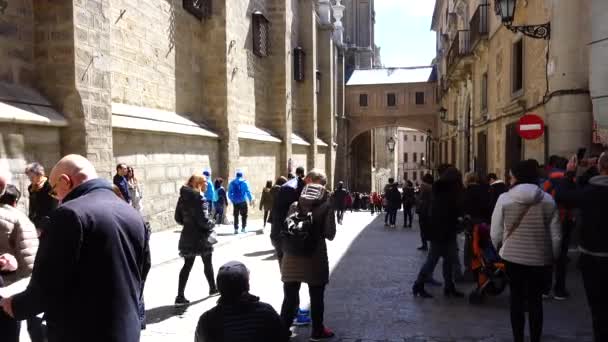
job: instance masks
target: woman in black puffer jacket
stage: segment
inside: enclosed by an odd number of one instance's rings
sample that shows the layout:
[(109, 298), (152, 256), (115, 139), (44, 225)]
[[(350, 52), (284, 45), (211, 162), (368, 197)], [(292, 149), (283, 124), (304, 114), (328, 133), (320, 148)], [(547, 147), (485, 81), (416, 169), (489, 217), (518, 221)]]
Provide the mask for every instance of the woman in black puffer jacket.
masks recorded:
[(190, 302), (185, 298), (184, 293), (185, 287), (196, 256), (201, 256), (204, 264), (204, 273), (209, 285), (209, 294), (214, 295), (218, 293), (215, 282), (212, 261), (213, 244), (208, 239), (214, 228), (214, 222), (208, 217), (208, 204), (203, 195), (206, 191), (207, 183), (206, 176), (195, 174), (189, 178), (189, 182), (180, 189), (180, 195), (175, 213), (175, 219), (178, 224), (183, 225), (178, 247), (180, 254), (184, 259), (184, 266), (180, 272), (179, 279), (178, 294), (175, 301), (175, 306), (186, 305)]

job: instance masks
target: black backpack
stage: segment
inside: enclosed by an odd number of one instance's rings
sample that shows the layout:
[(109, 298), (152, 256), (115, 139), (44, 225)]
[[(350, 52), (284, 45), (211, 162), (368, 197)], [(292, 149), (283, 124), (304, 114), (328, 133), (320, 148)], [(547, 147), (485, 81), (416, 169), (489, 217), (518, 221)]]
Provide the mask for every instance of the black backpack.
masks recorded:
[(313, 210), (318, 206), (314, 206), (310, 211), (303, 208), (298, 204), (297, 209), (294, 213), (288, 215), (284, 223), (284, 228), (282, 232), (282, 238), (284, 251), (289, 254), (299, 256), (309, 256), (313, 254), (318, 247), (318, 243), (321, 237), (320, 228), (319, 224), (313, 217)]

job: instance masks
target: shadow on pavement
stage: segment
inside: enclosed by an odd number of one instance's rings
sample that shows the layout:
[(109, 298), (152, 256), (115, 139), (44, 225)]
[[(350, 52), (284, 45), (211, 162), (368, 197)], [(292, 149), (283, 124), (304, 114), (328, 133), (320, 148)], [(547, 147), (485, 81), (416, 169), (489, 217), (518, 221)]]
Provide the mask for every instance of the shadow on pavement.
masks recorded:
[(187, 305), (177, 307), (173, 305), (162, 306), (146, 310), (146, 324), (154, 324), (162, 322), (170, 318), (178, 316), (183, 316), (187, 311), (189, 307), (203, 302), (211, 298), (217, 298), (217, 296), (209, 296), (192, 302)]
[[(436, 297), (431, 299), (414, 298), (411, 289), (418, 272), (426, 257), (426, 252), (416, 250), (420, 243), (419, 230), (416, 220), (413, 229), (401, 229), (403, 216), (401, 211), (397, 217), (397, 228), (384, 228), (384, 214), (377, 216), (350, 244), (333, 270), (325, 295), (325, 324), (335, 331), (339, 341), (389, 341), (394, 340), (405, 341), (501, 341), (512, 340), (509, 311), (508, 290), (496, 297), (488, 297), (483, 305), (471, 306), (466, 299), (444, 298), (442, 287), (428, 286), (427, 290)], [(544, 334), (548, 341), (590, 341), (591, 331), (590, 317), (579, 272), (572, 266), (568, 275), (568, 288), (573, 296), (564, 302), (548, 301), (544, 304), (545, 317)], [(472, 282), (457, 283), (458, 289), (467, 293), (475, 287)], [(440, 261), (435, 270), (435, 279), (442, 281)]]
[(270, 250), (260, 251), (249, 253), (242, 254), (246, 257), (256, 257), (275, 253), (275, 250), (273, 249)]

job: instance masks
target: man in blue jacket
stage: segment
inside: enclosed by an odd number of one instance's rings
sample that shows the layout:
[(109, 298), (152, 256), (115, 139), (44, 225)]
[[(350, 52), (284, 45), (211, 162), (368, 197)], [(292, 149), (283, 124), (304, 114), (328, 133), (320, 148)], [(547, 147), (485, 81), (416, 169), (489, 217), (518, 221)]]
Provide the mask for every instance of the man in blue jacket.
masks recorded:
[(253, 198), (249, 186), (246, 180), (243, 179), (244, 176), (242, 171), (236, 171), (236, 178), (230, 182), (228, 190), (228, 198), (233, 204), (234, 210), (233, 208), (235, 234), (238, 234), (239, 220), (239, 214), (242, 219), (242, 227), (241, 232), (246, 232), (247, 219), (248, 213), (248, 202), (252, 204)]
[(44, 312), (47, 323), (49, 342), (138, 342), (140, 338), (139, 304), (145, 258), (145, 225), (141, 214), (114, 194), (111, 182), (99, 178), (92, 164), (81, 155), (69, 155), (60, 160), (51, 173), (49, 180), (52, 187), (52, 195), (62, 203), (51, 215), (47, 226), (43, 229), (30, 283), (25, 291), (14, 296), (0, 301), (3, 310), (12, 317), (22, 320)]
[(208, 206), (209, 214), (212, 215), (213, 204), (218, 201), (217, 193), (216, 193), (215, 189), (214, 184), (211, 177), (211, 171), (207, 170), (203, 170), (203, 174), (207, 179), (207, 188), (205, 192), (205, 198), (208, 202)]

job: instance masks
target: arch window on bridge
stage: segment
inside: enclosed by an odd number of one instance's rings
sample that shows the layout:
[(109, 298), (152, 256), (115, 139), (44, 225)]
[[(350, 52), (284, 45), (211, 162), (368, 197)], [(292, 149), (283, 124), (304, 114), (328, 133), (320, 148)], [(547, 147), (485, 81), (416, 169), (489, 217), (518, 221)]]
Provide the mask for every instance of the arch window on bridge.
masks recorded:
[(359, 106), (362, 107), (367, 107), (368, 105), (368, 98), (367, 94), (359, 94)]
[(416, 92), (415, 95), (415, 104), (418, 105), (424, 105), (425, 103), (425, 96), (424, 92)]
[(388, 93), (387, 96), (387, 106), (392, 107), (396, 106), (396, 94), (394, 93)]

